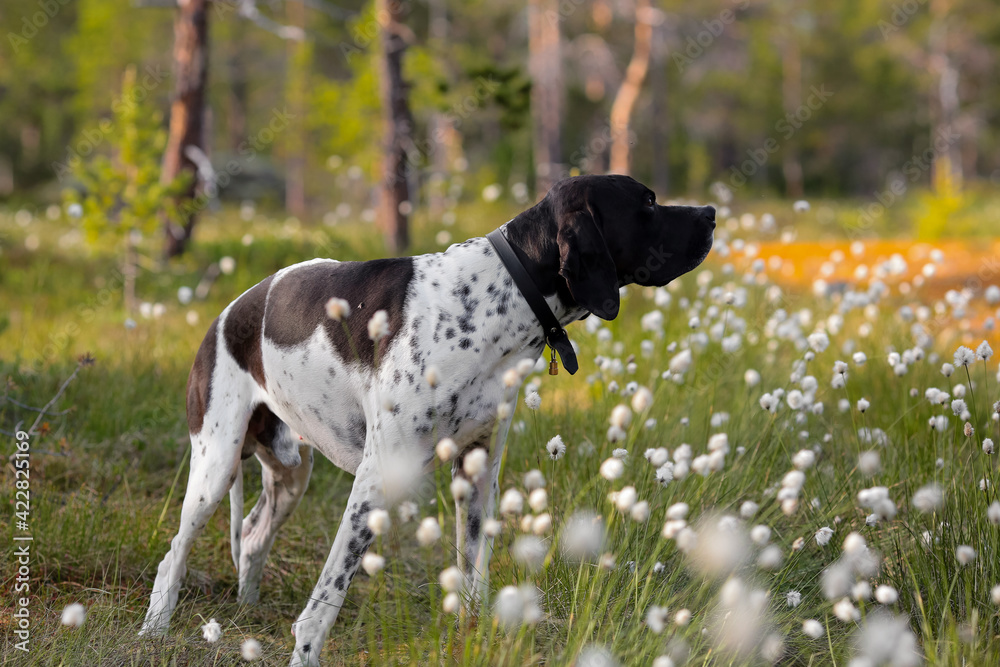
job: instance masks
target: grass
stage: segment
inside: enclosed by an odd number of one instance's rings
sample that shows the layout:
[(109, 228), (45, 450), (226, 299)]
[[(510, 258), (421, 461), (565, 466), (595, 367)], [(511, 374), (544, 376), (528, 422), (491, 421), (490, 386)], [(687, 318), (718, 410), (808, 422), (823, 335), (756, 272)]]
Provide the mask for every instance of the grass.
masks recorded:
[[(521, 533), (516, 518), (505, 518), (491, 569), (493, 599), (506, 584), (536, 585), (543, 616), (535, 625), (504, 628), (487, 608), (460, 620), (442, 613), (438, 573), (453, 562), (454, 512), (443, 467), (437, 473), (436, 495), (420, 499), (420, 514), (439, 518), (445, 537), (437, 548), (420, 548), (413, 537), (416, 523), (400, 524), (375, 548), (388, 559), (387, 569), (373, 577), (359, 573), (325, 648), (324, 664), (570, 665), (601, 645), (623, 665), (648, 665), (665, 653), (694, 665), (761, 664), (767, 637), (781, 637), (780, 665), (848, 665), (859, 633), (883, 604), (856, 601), (862, 624), (839, 621), (823, 591), (823, 572), (841, 557), (844, 537), (857, 530), (880, 556), (870, 585), (893, 585), (900, 599), (888, 609), (905, 619), (929, 665), (983, 665), (1000, 663), (1000, 620), (989, 590), (1000, 581), (1000, 530), (986, 519), (995, 496), (996, 461), (981, 450), (981, 438), (1000, 434), (989, 414), (999, 388), (994, 360), (946, 378), (938, 371), (960, 342), (979, 343), (951, 314), (926, 325), (934, 342), (899, 378), (885, 360), (888, 351), (914, 347), (912, 324), (899, 315), (900, 304), (933, 304), (937, 297), (929, 285), (901, 297), (895, 283), (872, 314), (788, 285), (776, 300), (772, 279), (747, 287), (745, 306), (726, 306), (723, 293), (739, 288), (751, 260), (734, 251), (732, 275), (713, 257), (706, 269), (672, 284), (662, 333), (641, 330), (640, 317), (655, 308), (653, 291), (630, 287), (621, 316), (598, 334), (576, 324), (570, 334), (582, 348), (580, 374), (537, 377), (543, 406), (534, 412), (519, 401), (500, 489), (522, 489), (524, 473), (537, 468), (545, 475), (554, 529), (545, 536), (546, 564), (534, 573), (514, 558), (512, 545)], [(294, 640), (289, 632), (326, 558), (353, 479), (318, 456), (307, 497), (276, 539), (263, 579), (260, 605), (244, 608), (235, 603), (237, 578), (229, 557), (228, 511), (222, 506), (197, 542), (168, 639), (138, 640), (154, 573), (178, 522), (187, 467), (182, 392), (193, 355), (210, 319), (243, 290), (283, 265), (319, 254), (352, 259), (378, 255), (379, 239), (360, 227), (314, 228), (260, 217), (247, 225), (225, 212), (214, 225), (205, 225), (192, 254), (167, 268), (145, 259), (138, 286), (141, 298), (166, 304), (165, 315), (125, 328), (114, 254), (67, 240), (64, 222), (35, 220), (25, 227), (0, 214), (0, 289), (10, 312), (0, 320), (0, 371), (7, 384), (4, 395), (30, 407), (46, 404), (86, 351), (97, 358), (68, 388), (32, 445), (30, 531), (34, 538), (31, 571), (32, 651), (27, 657), (6, 641), (0, 651), (3, 664), (78, 665), (238, 665), (241, 640), (252, 636), (263, 644), (263, 664), (287, 664)], [(783, 559), (775, 570), (755, 567), (761, 547), (752, 546), (733, 575), (768, 597), (740, 596), (723, 606), (725, 575), (705, 576), (698, 561), (661, 536), (667, 506), (687, 502), (693, 527), (717, 513), (736, 515), (748, 499), (761, 508), (744, 526), (767, 525)], [(690, 443), (697, 457), (714, 432), (728, 432), (731, 450), (722, 470), (659, 485), (643, 451)], [(563, 559), (558, 546), (561, 528), (577, 509), (601, 515), (614, 568)], [(654, 391), (649, 413), (634, 416), (624, 444), (606, 441), (609, 415), (632, 380)], [(773, 416), (757, 404), (764, 391), (802, 389), (789, 376), (815, 375), (824, 412), (792, 411), (785, 402)], [(786, 516), (775, 496), (796, 451), (817, 448), (817, 464), (806, 471), (797, 511)], [(932, 406), (923, 396), (928, 386), (954, 393), (964, 383), (976, 433), (968, 439), (948, 406)], [(208, 265), (227, 255), (236, 259), (235, 273), (221, 275), (202, 302), (179, 306), (177, 287), (197, 285)], [(869, 527), (856, 494), (875, 485), (886, 486), (898, 514)], [(510, 211), (480, 204), (456, 216), (470, 225), (450, 230), (456, 240), (481, 233)], [(650, 520), (639, 523), (615, 510), (607, 495), (627, 484), (650, 505)], [(869, 356), (867, 365), (851, 365), (846, 389), (831, 388), (833, 361), (851, 357), (841, 346), (850, 341)], [(945, 503), (933, 514), (921, 514), (910, 503), (917, 489), (933, 481), (943, 487)], [(821, 324), (831, 331), (831, 346), (802, 367), (804, 337)], [(660, 378), (676, 351), (691, 344), (694, 359), (681, 384)], [(597, 471), (616, 446), (629, 449), (623, 478), (609, 483)], [(0, 400), (0, 429), (33, 422), (34, 411)], [(753, 630), (750, 650), (731, 655), (718, 642), (732, 628)], [(81, 629), (60, 627), (60, 612), (70, 602), (83, 602), (89, 615)], [(671, 621), (660, 635), (645, 625), (647, 609), (653, 604), (669, 607)], [(880, 452), (881, 472), (867, 478), (858, 469), (859, 454), (871, 448)], [(211, 617), (225, 630), (220, 644), (206, 644), (199, 629)], [(568, 443), (567, 456), (553, 462), (543, 447), (557, 433)], [(436, 226), (417, 222), (418, 251), (432, 250)], [(260, 488), (258, 467), (245, 465), (248, 509)], [(14, 568), (6, 568), (0, 586), (5, 606), (13, 610)], [(881, 445), (862, 441), (858, 429), (883, 429), (889, 441)], [(960, 567), (954, 549), (965, 543), (978, 552), (974, 563)], [(802, 634), (803, 620), (816, 618), (826, 630), (819, 640)], [(718, 339), (742, 328), (742, 346), (726, 353)], [(835, 530), (830, 544), (821, 547), (813, 536), (824, 525)], [(761, 372), (762, 384), (748, 388), (742, 376), (749, 367)], [(928, 417), (948, 415), (943, 434), (928, 429)], [(785, 599), (790, 590), (801, 592), (801, 605), (791, 609)], [(693, 615), (687, 626), (671, 620), (683, 608)], [(779, 308), (800, 324), (778, 327)], [(13, 493), (4, 495), (4, 517), (13, 517)], [(4, 611), (0, 625), (11, 638), (14, 620)], [(622, 362), (599, 371), (595, 355)], [(863, 415), (853, 406), (863, 396), (873, 404)], [(694, 308), (702, 321), (693, 333), (687, 325)], [(35, 233), (39, 249), (26, 251), (24, 241)], [(837, 401), (847, 398), (852, 408), (841, 413)]]

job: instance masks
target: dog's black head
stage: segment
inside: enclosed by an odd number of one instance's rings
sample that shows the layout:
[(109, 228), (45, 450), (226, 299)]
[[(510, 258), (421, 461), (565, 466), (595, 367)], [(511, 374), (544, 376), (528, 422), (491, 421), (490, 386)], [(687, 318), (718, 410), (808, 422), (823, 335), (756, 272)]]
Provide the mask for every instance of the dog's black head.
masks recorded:
[(543, 213), (542, 217), (550, 233), (554, 225), (559, 261), (558, 273), (565, 282), (565, 288), (577, 303), (602, 319), (610, 320), (617, 316), (619, 309), (619, 286), (627, 284), (662, 286), (699, 265), (711, 249), (715, 224), (714, 207), (659, 206), (651, 189), (629, 177), (618, 175), (594, 175), (566, 179), (556, 183), (536, 209)]

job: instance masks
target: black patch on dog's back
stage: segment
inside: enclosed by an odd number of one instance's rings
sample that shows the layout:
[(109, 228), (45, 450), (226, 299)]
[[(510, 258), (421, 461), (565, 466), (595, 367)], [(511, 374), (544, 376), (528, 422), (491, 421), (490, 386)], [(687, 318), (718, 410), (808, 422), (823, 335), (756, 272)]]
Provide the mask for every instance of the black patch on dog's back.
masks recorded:
[[(402, 325), (407, 292), (414, 273), (412, 258), (393, 258), (362, 262), (322, 263), (296, 269), (281, 278), (271, 291), (265, 318), (264, 335), (279, 347), (296, 346), (307, 340), (321, 324), (325, 326), (328, 336), (342, 359), (347, 363), (355, 359), (351, 341), (362, 363), (369, 366), (374, 365), (374, 344), (368, 336), (368, 322), (377, 310), (385, 310), (388, 316), (389, 335), (379, 342), (380, 356), (384, 354)], [(328, 300), (335, 297), (345, 299), (351, 305), (351, 313), (346, 322), (352, 341), (345, 335), (343, 323), (332, 320), (327, 316), (325, 306)]]
[(245, 293), (234, 303), (227, 316), (223, 326), (223, 332), (227, 349), (243, 370), (249, 372), (261, 387), (266, 387), (266, 379), (263, 366), (261, 350), (261, 335), (267, 295), (273, 276), (269, 276)]
[(211, 387), (216, 357), (218, 317), (210, 326), (196, 355), (195, 360), (189, 375), (186, 392), (186, 409), (189, 432), (194, 435), (200, 432), (208, 409), (211, 396)]

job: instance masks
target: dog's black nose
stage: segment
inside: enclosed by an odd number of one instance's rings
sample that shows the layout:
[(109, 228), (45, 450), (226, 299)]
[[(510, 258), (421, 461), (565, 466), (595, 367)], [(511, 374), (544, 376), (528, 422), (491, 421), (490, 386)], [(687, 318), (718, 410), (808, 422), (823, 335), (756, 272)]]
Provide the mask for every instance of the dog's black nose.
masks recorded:
[(710, 223), (714, 230), (715, 225), (716, 215), (716, 209), (712, 206), (703, 206), (700, 210), (700, 216), (706, 223)]

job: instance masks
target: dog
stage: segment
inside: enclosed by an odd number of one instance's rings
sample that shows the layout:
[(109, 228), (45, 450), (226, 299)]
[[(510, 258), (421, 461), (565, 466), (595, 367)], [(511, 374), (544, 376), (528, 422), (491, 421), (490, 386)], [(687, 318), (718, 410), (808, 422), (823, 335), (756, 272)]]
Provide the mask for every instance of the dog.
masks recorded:
[[(263, 280), (233, 301), (211, 325), (195, 359), (187, 386), (187, 417), (191, 443), (190, 471), (178, 531), (158, 569), (142, 635), (166, 633), (194, 541), (228, 491), (231, 503), (233, 561), (239, 572), (239, 601), (249, 603), (257, 600), (264, 564), (279, 529), (299, 503), (309, 483), (314, 449), (356, 478), (340, 525), (319, 579), (293, 629), (295, 644), (291, 665), (319, 665), (319, 655), (362, 558), (374, 537), (366, 519), (373, 510), (387, 508), (395, 499), (389, 469), (432, 470), (438, 440), (450, 437), (459, 447), (452, 474), (464, 477), (463, 457), (475, 448), (487, 448), (486, 472), (468, 481), (472, 489), (461, 508), (458, 543), (466, 546), (460, 556), (474, 591), (485, 592), (492, 542), (480, 527), (495, 511), (500, 463), (512, 412), (497, 407), (517, 394), (521, 379), (511, 388), (510, 371), (525, 359), (536, 361), (544, 349), (547, 334), (488, 239), (474, 238), (435, 254), (358, 262), (317, 259), (290, 266)], [(712, 249), (715, 208), (658, 205), (652, 190), (627, 176), (577, 176), (557, 182), (538, 204), (507, 222), (502, 229), (511, 247), (561, 326), (590, 315), (610, 321), (618, 315), (622, 285), (662, 286), (698, 266)], [(255, 454), (262, 467), (263, 493), (249, 514), (243, 518), (242, 461)], [(350, 315), (334, 320), (325, 308), (332, 297), (348, 301)], [(431, 368), (439, 378), (424, 379)]]

